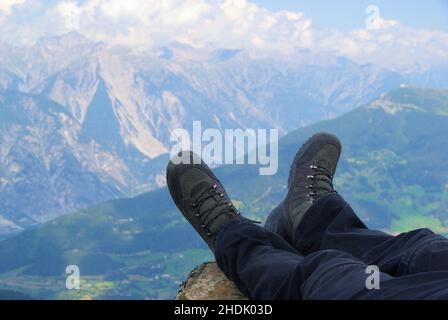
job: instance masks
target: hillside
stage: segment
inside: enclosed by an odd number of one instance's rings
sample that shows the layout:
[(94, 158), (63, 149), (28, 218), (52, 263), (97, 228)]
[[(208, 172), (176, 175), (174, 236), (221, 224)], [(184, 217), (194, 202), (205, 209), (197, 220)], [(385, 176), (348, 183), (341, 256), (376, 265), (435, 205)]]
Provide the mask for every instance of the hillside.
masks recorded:
[[(448, 233), (448, 125), (448, 90), (401, 88), (338, 118), (297, 130), (281, 139), (279, 147), (279, 172), (274, 176), (259, 176), (257, 166), (228, 166), (217, 169), (217, 173), (240, 209), (247, 216), (265, 218), (269, 212), (285, 195), (287, 178), (290, 162), (300, 145), (314, 132), (325, 131), (334, 133), (342, 139), (343, 153), (335, 182), (337, 190), (350, 202), (370, 227), (382, 229), (395, 233), (424, 226), (441, 233)], [(0, 243), (0, 286), (28, 293), (34, 297), (71, 299), (76, 298), (115, 298), (154, 299), (174, 297), (180, 283), (191, 269), (212, 257), (199, 238), (185, 222), (181, 215), (174, 207), (166, 189), (161, 189), (130, 199), (115, 200), (62, 217)], [(71, 264), (79, 265), (81, 271), (82, 291), (70, 291), (65, 289), (64, 267)]]

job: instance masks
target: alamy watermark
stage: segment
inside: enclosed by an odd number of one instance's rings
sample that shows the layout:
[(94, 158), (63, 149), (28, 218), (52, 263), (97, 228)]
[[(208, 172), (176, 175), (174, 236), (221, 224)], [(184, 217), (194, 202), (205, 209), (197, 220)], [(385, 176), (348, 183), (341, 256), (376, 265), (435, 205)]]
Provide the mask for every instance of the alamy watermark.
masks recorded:
[[(194, 121), (193, 124), (192, 136), (188, 130), (182, 128), (173, 130), (170, 137), (170, 141), (176, 143), (171, 150), (171, 156), (172, 162), (176, 164), (192, 162), (199, 165), (201, 157), (206, 163), (215, 165), (230, 164), (244, 164), (259, 165), (259, 175), (273, 175), (277, 173), (278, 167), (278, 129), (225, 129), (224, 134), (218, 129), (210, 128), (203, 130), (202, 125), (200, 121)], [(179, 156), (179, 152), (183, 150), (191, 150), (200, 157), (192, 159)]]
[(66, 289), (69, 290), (80, 290), (80, 270), (78, 266), (76, 265), (70, 265), (66, 267), (65, 273), (67, 274), (66, 283)]
[(368, 30), (375, 30), (380, 28), (381, 14), (380, 9), (378, 6), (374, 5), (369, 5), (368, 7), (367, 5), (365, 12), (368, 16), (365, 22), (365, 25)]
[(71, 8), (65, 17), (65, 26), (67, 30), (72, 31), (76, 31), (80, 30), (81, 26), (81, 14), (79, 10), (80, 9)]
[(381, 275), (379, 267), (375, 265), (371, 265), (367, 267), (365, 272), (369, 275), (366, 279), (365, 284), (366, 288), (369, 290), (379, 290), (380, 288), (380, 275)]

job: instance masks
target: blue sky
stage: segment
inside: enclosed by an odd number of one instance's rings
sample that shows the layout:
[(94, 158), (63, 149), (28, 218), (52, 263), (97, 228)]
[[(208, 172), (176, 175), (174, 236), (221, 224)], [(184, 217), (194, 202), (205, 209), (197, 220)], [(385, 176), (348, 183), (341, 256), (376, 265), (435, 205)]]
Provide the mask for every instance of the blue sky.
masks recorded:
[(364, 24), (366, 17), (365, 9), (369, 5), (375, 5), (379, 7), (382, 17), (386, 19), (394, 19), (399, 21), (404, 25), (418, 28), (439, 29), (448, 30), (448, 0), (344, 0), (335, 1), (327, 0), (251, 0), (255, 3), (272, 10), (291, 10), (304, 12), (308, 17), (312, 19), (315, 27), (346, 29), (361, 28)]

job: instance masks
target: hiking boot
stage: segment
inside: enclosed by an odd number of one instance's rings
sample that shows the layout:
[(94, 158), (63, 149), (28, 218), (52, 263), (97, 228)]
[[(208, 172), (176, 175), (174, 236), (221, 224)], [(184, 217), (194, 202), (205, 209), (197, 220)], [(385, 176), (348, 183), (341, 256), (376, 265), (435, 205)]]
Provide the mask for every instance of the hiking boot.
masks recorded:
[(309, 208), (318, 200), (330, 194), (335, 193), (333, 186), (333, 178), (341, 152), (341, 144), (337, 137), (333, 135), (325, 133), (318, 133), (311, 137), (300, 149), (296, 155), (290, 170), (288, 181), (288, 193), (285, 200), (276, 208), (272, 211), (267, 220), (265, 226), (267, 230), (277, 233), (291, 243), (294, 243), (294, 234)]
[[(183, 151), (178, 154), (177, 160), (171, 159), (167, 167), (167, 184), (171, 195), (175, 203), (178, 208), (207, 244), (214, 253), (215, 249), (215, 244), (219, 233), (228, 222), (233, 219), (244, 219), (232, 203), (229, 197), (220, 182), (207, 165), (201, 160), (199, 156), (190, 151)], [(173, 162), (179, 163), (178, 159), (183, 159), (179, 165)]]

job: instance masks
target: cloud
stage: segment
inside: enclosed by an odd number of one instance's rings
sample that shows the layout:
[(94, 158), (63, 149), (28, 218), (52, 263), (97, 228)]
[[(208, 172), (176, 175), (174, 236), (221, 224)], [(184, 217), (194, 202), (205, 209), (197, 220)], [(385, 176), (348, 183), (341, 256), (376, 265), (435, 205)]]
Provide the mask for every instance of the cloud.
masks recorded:
[(73, 1), (65, 1), (57, 5), (56, 10), (63, 19), (75, 20), (79, 16), (79, 31), (95, 39), (123, 45), (140, 46), (163, 45), (173, 42), (181, 42), (197, 47), (213, 47), (256, 48), (269, 51), (276, 50), (287, 51), (299, 46), (309, 46), (312, 38), (310, 28), (311, 22), (303, 13), (286, 11), (272, 12), (245, 0), (208, 1), (202, 0), (168, 0), (160, 1), (126, 0), (90, 0), (79, 6)]
[(429, 30), (411, 28), (401, 25), (398, 21), (392, 20), (382, 20), (376, 28), (366, 29), (360, 29), (344, 32), (335, 30), (331, 31), (323, 31), (318, 34), (316, 43), (315, 50), (320, 51), (332, 52), (337, 55), (341, 55), (347, 57), (360, 63), (374, 63), (393, 70), (410, 69), (420, 70), (428, 68), (432, 65), (444, 64), (448, 64), (448, 33), (443, 31)]
[(398, 25), (400, 23), (396, 20), (390, 19), (385, 19), (381, 17), (377, 17), (377, 18), (373, 20), (371, 27), (367, 29), (379, 30), (383, 29), (387, 29)]
[[(168, 45), (174, 42), (180, 42), (198, 48), (242, 48), (250, 52), (274, 55), (282, 54), (287, 55), (304, 48), (317, 52), (326, 52), (347, 57), (362, 63), (373, 63), (392, 68), (417, 65), (447, 61), (448, 43), (448, 32), (418, 29), (405, 27), (395, 20), (388, 20), (374, 15), (375, 7), (370, 8), (365, 28), (347, 31), (318, 29), (313, 27), (311, 20), (303, 12), (283, 11), (270, 11), (247, 0), (88, 0), (81, 1), (67, 0), (59, 1), (52, 5), (41, 3), (39, 9), (30, 10), (29, 6), (36, 1), (15, 0), (1, 0), (0, 10), (10, 13), (1, 27), (3, 40), (14, 42), (21, 41), (28, 44), (44, 36), (59, 35), (72, 31), (76, 31), (91, 39), (111, 44), (141, 48)], [(12, 11), (13, 5), (23, 5)]]
[(19, 6), (25, 3), (26, 0), (1, 0), (0, 3), (0, 14), (9, 15), (12, 13), (13, 7), (18, 6)]

